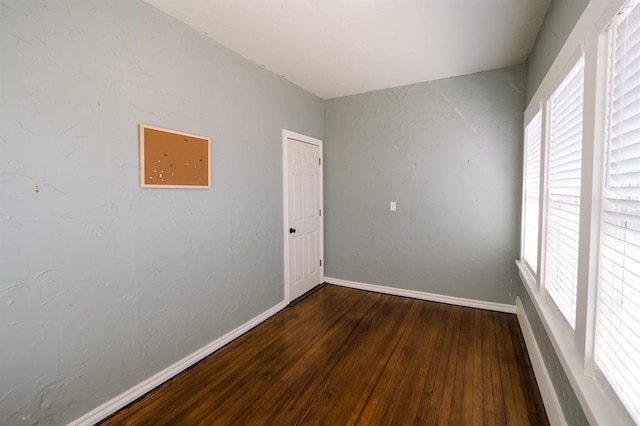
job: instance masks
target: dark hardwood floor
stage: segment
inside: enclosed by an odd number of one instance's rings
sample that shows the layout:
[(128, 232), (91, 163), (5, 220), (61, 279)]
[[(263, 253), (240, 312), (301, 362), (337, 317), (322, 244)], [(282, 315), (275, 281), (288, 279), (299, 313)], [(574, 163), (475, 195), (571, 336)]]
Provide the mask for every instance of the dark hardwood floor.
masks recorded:
[(406, 425), (410, 424), (443, 425), (545, 425), (548, 421), (515, 315), (499, 313), (373, 293), (329, 285), (325, 285), (295, 305), (286, 309), (205, 359), (104, 421), (103, 425), (317, 425)]

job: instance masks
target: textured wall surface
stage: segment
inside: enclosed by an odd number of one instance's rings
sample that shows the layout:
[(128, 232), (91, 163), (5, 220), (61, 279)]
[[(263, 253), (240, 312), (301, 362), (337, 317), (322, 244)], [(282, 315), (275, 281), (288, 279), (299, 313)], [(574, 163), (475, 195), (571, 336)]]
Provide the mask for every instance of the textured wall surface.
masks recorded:
[(549, 69), (590, 0), (553, 0), (545, 17), (543, 24), (527, 62), (527, 78), (526, 105), (529, 103)]
[(544, 362), (552, 381), (556, 393), (561, 404), (561, 407), (566, 420), (569, 425), (588, 425), (589, 423), (583, 410), (560, 362), (551, 342), (532, 302), (526, 289), (522, 286), (520, 296), (526, 314), (535, 336), (538, 345), (544, 359)]
[[(63, 424), (78, 417), (283, 300), (281, 133), (283, 128), (323, 138), (323, 101), (249, 62), (139, 0), (4, 0), (0, 8), (0, 425)], [(139, 188), (138, 126), (141, 122), (212, 137), (212, 189), (206, 190)]]
[[(326, 102), (324, 155), (325, 159), (325, 274), (329, 277), (480, 300), (514, 304), (519, 280), (513, 260), (518, 257), (520, 216), (522, 129), (524, 98), (524, 66), (515, 67), (335, 99)], [(389, 211), (389, 201), (397, 201), (397, 212)]]

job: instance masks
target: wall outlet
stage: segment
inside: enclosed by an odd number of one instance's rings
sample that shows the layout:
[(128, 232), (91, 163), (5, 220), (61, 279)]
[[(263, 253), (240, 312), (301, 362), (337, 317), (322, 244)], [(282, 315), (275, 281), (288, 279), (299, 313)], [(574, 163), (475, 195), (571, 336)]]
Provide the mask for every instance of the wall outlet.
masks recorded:
[(391, 201), (390, 204), (390, 211), (396, 211), (396, 203), (395, 201)]

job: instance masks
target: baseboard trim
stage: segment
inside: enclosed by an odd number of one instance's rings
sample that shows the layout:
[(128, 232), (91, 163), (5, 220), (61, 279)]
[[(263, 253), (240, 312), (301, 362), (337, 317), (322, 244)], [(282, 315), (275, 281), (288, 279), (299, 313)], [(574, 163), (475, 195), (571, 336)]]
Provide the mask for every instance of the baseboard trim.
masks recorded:
[(274, 315), (287, 306), (286, 302), (283, 301), (240, 326), (217, 339), (200, 349), (187, 356), (146, 380), (138, 384), (99, 406), (93, 410), (72, 422), (67, 426), (78, 426), (93, 425), (109, 416), (191, 366), (253, 328)]
[(533, 331), (520, 298), (516, 298), (516, 313), (530, 359), (547, 414), (549, 421), (551, 425), (567, 425), (559, 400), (554, 388), (548, 371), (545, 365), (544, 360)]
[(397, 288), (357, 282), (328, 277), (325, 277), (325, 282), (331, 284), (374, 292), (386, 294), (406, 297), (424, 300), (454, 305), (488, 310), (509, 313), (516, 313), (516, 305), (511, 305), (456, 297), (411, 290)]

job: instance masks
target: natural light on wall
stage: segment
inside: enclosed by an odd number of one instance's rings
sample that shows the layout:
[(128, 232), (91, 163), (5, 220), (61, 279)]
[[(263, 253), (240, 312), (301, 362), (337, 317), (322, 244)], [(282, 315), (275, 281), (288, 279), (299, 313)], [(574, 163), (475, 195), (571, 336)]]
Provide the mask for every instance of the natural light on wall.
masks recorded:
[(547, 240), (545, 278), (545, 286), (549, 294), (571, 327), (575, 329), (580, 210), (583, 105), (584, 81), (584, 57), (581, 58), (550, 98), (550, 128), (548, 178)]
[(610, 29), (611, 47), (607, 133), (603, 185), (600, 242), (600, 252), (595, 350), (595, 360), (596, 366), (629, 410), (636, 422), (640, 422), (640, 7), (636, 6), (630, 13), (620, 16)]

